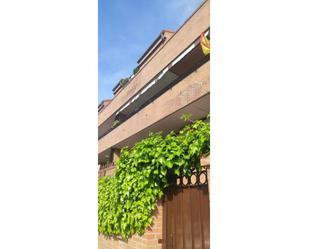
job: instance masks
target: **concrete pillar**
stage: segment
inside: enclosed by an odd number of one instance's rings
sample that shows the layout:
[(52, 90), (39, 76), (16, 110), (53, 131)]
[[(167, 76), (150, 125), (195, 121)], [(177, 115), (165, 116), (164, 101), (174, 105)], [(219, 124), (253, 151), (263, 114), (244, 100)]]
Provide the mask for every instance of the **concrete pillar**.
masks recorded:
[(117, 148), (113, 148), (111, 151), (112, 157), (111, 155), (112, 162), (116, 162), (120, 157), (120, 149)]

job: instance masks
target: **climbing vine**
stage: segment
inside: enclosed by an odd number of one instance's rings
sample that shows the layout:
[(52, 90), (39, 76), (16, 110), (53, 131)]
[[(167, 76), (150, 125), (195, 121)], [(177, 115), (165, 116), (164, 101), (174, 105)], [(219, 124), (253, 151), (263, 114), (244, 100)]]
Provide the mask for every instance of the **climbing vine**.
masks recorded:
[[(165, 189), (169, 186), (168, 176), (173, 175), (184, 175), (189, 176), (192, 168), (200, 169), (200, 159), (201, 155), (209, 154), (210, 150), (210, 125), (208, 121), (198, 120), (186, 125), (178, 134), (172, 132), (165, 136), (160, 133), (156, 133), (150, 134), (148, 138), (144, 139), (137, 143), (131, 148), (126, 148), (122, 149), (120, 158), (116, 163), (116, 171), (115, 176), (104, 177), (99, 179), (98, 194), (98, 225), (99, 233), (109, 236), (120, 236), (125, 239), (136, 233), (142, 235), (147, 227), (151, 226), (152, 220), (152, 212), (155, 210), (156, 200), (162, 197)], [(187, 115), (183, 120), (190, 120)]]

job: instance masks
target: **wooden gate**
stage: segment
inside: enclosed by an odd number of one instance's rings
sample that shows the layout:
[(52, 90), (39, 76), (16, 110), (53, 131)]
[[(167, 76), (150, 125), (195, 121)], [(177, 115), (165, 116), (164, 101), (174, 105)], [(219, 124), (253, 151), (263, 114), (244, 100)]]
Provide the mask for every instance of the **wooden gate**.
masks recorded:
[(193, 172), (191, 177), (188, 178), (184, 177), (178, 177), (172, 187), (171, 186), (165, 195), (163, 209), (163, 249), (209, 249), (210, 223), (209, 195), (207, 183), (207, 172), (206, 169), (200, 172)]

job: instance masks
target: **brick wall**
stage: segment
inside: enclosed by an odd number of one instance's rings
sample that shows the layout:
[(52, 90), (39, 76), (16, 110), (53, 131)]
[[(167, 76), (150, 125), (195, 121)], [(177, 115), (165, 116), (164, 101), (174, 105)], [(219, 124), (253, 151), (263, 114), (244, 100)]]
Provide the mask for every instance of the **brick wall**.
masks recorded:
[(98, 248), (101, 249), (162, 249), (162, 243), (159, 242), (160, 238), (162, 242), (163, 215), (163, 208), (162, 203), (160, 200), (157, 204), (157, 207), (154, 213), (154, 218), (152, 226), (147, 230), (143, 236), (134, 235), (126, 242), (122, 240), (113, 238), (108, 238), (102, 235), (99, 235)]
[(111, 176), (115, 174), (115, 172), (116, 168), (111, 168), (109, 169), (100, 169), (98, 173), (99, 177), (107, 176)]

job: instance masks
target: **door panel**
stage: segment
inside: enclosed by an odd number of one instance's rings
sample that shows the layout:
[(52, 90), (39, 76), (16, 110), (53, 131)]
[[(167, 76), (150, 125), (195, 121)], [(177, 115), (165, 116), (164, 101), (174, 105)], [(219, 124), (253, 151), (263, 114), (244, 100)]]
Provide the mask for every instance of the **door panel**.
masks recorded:
[(209, 196), (207, 184), (198, 184), (200, 185), (185, 186), (172, 186), (167, 192), (164, 200), (163, 213), (164, 211), (163, 230), (163, 249), (210, 249), (209, 242), (210, 225), (209, 218), (210, 218), (209, 211)]

